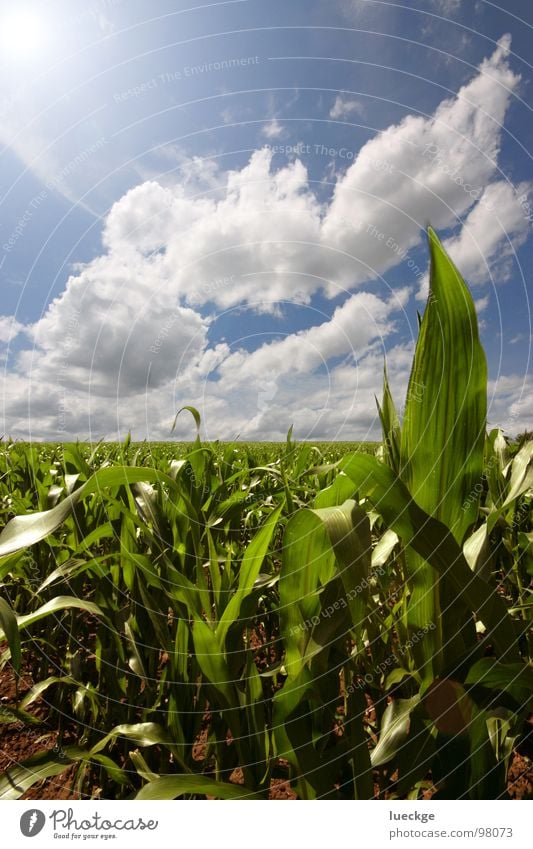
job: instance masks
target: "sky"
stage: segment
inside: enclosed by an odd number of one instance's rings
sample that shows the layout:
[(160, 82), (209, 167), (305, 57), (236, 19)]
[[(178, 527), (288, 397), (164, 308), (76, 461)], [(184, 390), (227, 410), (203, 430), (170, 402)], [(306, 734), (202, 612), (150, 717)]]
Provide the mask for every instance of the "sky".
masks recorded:
[(12, 0), (0, 3), (0, 286), (1, 435), (30, 440), (89, 440), (193, 438), (194, 422), (181, 416), (171, 436), (175, 412), (187, 404), (199, 408), (205, 439), (282, 440), (292, 424), (298, 440), (373, 440), (380, 434), (375, 398), (381, 395), (384, 360), (397, 406), (403, 404), (417, 332), (417, 311), (423, 311), (428, 289), (427, 225), (433, 226), (472, 290), (489, 367), (488, 423), (513, 435), (533, 426), (530, 281), (533, 217), (533, 6), (530, 0), (439, 0), (230, 0), (211, 4), (190, 0)]

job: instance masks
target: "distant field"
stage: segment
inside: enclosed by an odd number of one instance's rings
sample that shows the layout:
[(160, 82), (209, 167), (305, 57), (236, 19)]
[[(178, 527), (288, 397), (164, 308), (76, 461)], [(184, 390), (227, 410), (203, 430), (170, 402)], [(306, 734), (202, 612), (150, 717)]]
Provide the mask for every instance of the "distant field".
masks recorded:
[[(100, 461), (113, 458), (115, 461), (125, 443), (113, 442), (89, 443), (91, 442), (64, 443), (16, 442), (18, 446), (26, 448), (32, 447), (40, 461), (61, 459), (62, 452), (70, 446), (76, 445), (86, 460), (93, 456)], [(204, 447), (208, 447), (224, 456), (228, 450), (245, 453), (248, 458), (248, 465), (262, 465), (276, 461), (282, 452), (287, 452), (287, 442), (248, 442), (244, 441), (226, 442), (218, 440), (203, 442)], [(140, 463), (157, 460), (157, 466), (161, 461), (178, 459), (187, 455), (194, 447), (194, 441), (136, 442), (132, 441), (127, 448), (130, 459), (136, 454), (136, 461)], [(308, 445), (318, 462), (335, 462), (348, 453), (359, 451), (374, 453), (380, 443), (375, 442), (353, 441), (348, 442), (334, 441), (309, 441), (303, 442), (293, 441), (292, 446), (295, 452)], [(9, 443), (0, 441), (0, 445)]]

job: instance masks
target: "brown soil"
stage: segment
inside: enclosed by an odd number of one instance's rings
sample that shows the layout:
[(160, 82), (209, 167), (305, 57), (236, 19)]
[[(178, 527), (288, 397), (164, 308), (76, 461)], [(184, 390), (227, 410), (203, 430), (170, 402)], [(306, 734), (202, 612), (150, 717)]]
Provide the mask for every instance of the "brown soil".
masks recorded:
[[(0, 723), (0, 774), (9, 768), (17, 765), (46, 749), (51, 750), (58, 746), (58, 730), (55, 725), (53, 713), (43, 701), (39, 700), (27, 710), (41, 723), (30, 727), (18, 721)], [(513, 753), (508, 775), (507, 793), (511, 799), (533, 798), (533, 718), (529, 719), (530, 734), (524, 736), (520, 744)], [(61, 775), (47, 779), (31, 787), (21, 798), (26, 799), (43, 799), (63, 800), (80, 798), (74, 790), (75, 767), (69, 766)], [(14, 707), (16, 698), (15, 677), (8, 664), (0, 676), (0, 707)], [(287, 779), (274, 777), (271, 782), (269, 798), (274, 799), (295, 800), (296, 796)], [(209, 717), (206, 713), (204, 727), (195, 744), (193, 755), (196, 761), (203, 761), (206, 755)], [(73, 722), (69, 728), (68, 722), (62, 736), (63, 746), (76, 742), (76, 727)], [(24, 673), (19, 680), (19, 698), (23, 697), (30, 689), (33, 683), (29, 675)], [(242, 771), (236, 768), (229, 779), (235, 783), (243, 783)], [(373, 707), (370, 701), (366, 719), (371, 722), (375, 719)], [(432, 794), (428, 789), (422, 796), (428, 800)], [(387, 798), (388, 793), (382, 791), (381, 798)], [(376, 797), (380, 791), (376, 783)], [(393, 787), (395, 775), (390, 779)]]
[[(19, 721), (0, 723), (0, 774), (11, 767), (18, 765), (35, 755), (45, 750), (58, 750), (58, 731), (50, 721), (49, 712), (46, 705), (40, 700), (27, 711), (41, 722), (33, 726), (28, 726)], [(64, 800), (78, 798), (73, 791), (73, 769), (70, 765), (62, 774), (39, 783), (30, 788), (22, 795), (21, 799), (45, 799)], [(14, 706), (16, 696), (15, 677), (10, 667), (6, 667), (0, 677), (0, 707)], [(22, 675), (19, 681), (19, 698), (23, 697), (31, 688), (33, 684), (28, 675)], [(63, 737), (64, 743), (72, 743), (75, 739), (73, 726)]]

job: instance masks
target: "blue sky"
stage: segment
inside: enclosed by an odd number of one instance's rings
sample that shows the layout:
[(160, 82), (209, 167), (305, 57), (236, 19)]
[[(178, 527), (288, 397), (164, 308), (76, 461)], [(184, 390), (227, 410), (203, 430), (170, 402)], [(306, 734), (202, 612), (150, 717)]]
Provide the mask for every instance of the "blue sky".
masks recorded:
[[(508, 0), (504, 8), (487, 0), (330, 0), (236, 0), (227, 3), (151, 2), (144, 0), (42, 0), (0, 4), (0, 279), (2, 287), (0, 330), (3, 432), (18, 438), (48, 439), (93, 438), (168, 438), (175, 410), (188, 403), (200, 408), (207, 438), (282, 439), (292, 423), (299, 439), (365, 439), (379, 435), (374, 396), (379, 395), (385, 355), (398, 406), (403, 402), (416, 333), (416, 315), (427, 292), (426, 224), (433, 224), (473, 290), (489, 364), (489, 421), (515, 434), (533, 422), (533, 389), (530, 371), (531, 313), (528, 292), (533, 245), (532, 82), (533, 9), (527, 0)], [(185, 419), (177, 436), (191, 435)]]

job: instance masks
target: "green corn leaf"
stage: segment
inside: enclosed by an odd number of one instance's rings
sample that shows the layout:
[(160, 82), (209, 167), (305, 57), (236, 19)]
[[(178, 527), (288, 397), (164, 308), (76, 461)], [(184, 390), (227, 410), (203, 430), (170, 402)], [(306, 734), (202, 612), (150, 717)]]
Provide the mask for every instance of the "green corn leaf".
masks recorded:
[(242, 786), (229, 783), (219, 782), (202, 775), (167, 775), (150, 782), (141, 789), (135, 798), (139, 800), (171, 800), (184, 795), (195, 795), (208, 796), (224, 800), (240, 799), (240, 800), (253, 798), (253, 792)]
[(371, 555), (371, 539), (369, 518), (364, 510), (353, 500), (348, 500), (342, 505), (313, 511), (324, 524), (340, 570), (340, 576), (356, 633), (360, 635), (365, 618), (368, 598), (368, 581), (370, 573)]
[(131, 781), (127, 773), (116, 764), (112, 759), (105, 755), (86, 752), (82, 751), (77, 755), (76, 760), (88, 763), (98, 764), (104, 768), (108, 774), (111, 780), (122, 786), (130, 785)]
[(108, 757), (92, 753), (75, 746), (67, 746), (58, 751), (45, 750), (18, 765), (11, 767), (0, 776), (0, 800), (17, 800), (31, 787), (47, 778), (58, 776), (75, 763), (86, 761), (96, 761), (104, 767), (114, 781), (120, 784), (128, 784), (129, 780), (126, 774)]
[(68, 582), (76, 575), (88, 569), (91, 565), (91, 561), (86, 561), (74, 559), (69, 559), (63, 563), (56, 569), (50, 573), (37, 589), (37, 594), (41, 594), (45, 589), (57, 581)]
[(201, 423), (201, 418), (200, 414), (196, 408), (192, 406), (185, 406), (181, 408), (176, 414), (171, 431), (171, 434), (175, 429), (177, 420), (181, 412), (186, 411), (190, 412), (194, 419), (196, 425), (197, 431), (199, 434)]
[[(285, 530), (283, 549), (283, 561), (279, 583), (280, 605), (280, 623), (285, 645), (285, 667), (290, 678), (296, 678), (312, 655), (310, 644), (313, 625), (320, 622), (321, 602), (318, 590), (321, 586), (325, 586), (335, 575), (335, 556), (325, 526), (315, 512), (308, 510), (299, 510), (290, 519)], [(315, 651), (320, 650), (320, 646), (316, 646)]]
[[(60, 775), (73, 763), (66, 755), (68, 750), (64, 752), (56, 753), (46, 750), (19, 764), (10, 768), (0, 776), (0, 801), (17, 800), (31, 787), (44, 779)], [(63, 759), (58, 755), (64, 754)]]
[[(96, 604), (73, 597), (61, 596), (51, 600), (36, 610), (29, 614), (17, 616), (18, 630), (29, 627), (41, 619), (49, 615), (62, 612), (72, 609), (79, 609), (96, 616), (103, 617), (104, 615), (101, 609)], [(5, 635), (2, 629), (0, 631), (0, 639)]]
[(485, 449), (485, 473), (492, 502), (495, 507), (499, 506), (505, 499), (506, 483), (504, 472), (508, 462), (508, 450), (506, 441), (501, 430), (497, 428), (491, 431), (486, 438)]
[(0, 724), (9, 724), (17, 722), (22, 723), (27, 726), (39, 726), (43, 725), (43, 722), (24, 710), (15, 708), (5, 704), (0, 705)]
[(335, 479), (331, 485), (319, 491), (314, 501), (314, 508), (317, 509), (331, 507), (341, 505), (347, 500), (353, 498), (354, 494), (354, 485), (350, 478), (341, 473), (337, 475)]
[[(455, 593), (456, 603), (475, 613), (485, 625), (498, 650), (510, 661), (519, 659), (514, 626), (504, 603), (495, 590), (471, 571), (461, 549), (448, 529), (440, 522), (431, 517), (417, 505), (401, 480), (396, 477), (391, 469), (370, 456), (357, 453), (347, 457), (341, 463), (341, 467), (355, 482), (360, 493), (366, 496), (380, 513), (389, 527), (396, 531), (405, 546), (410, 546), (441, 576), (446, 576)], [(439, 651), (439, 644), (432, 640), (430, 631), (419, 643), (421, 664), (430, 662), (432, 655)], [(419, 603), (416, 618), (411, 620), (412, 626), (421, 627), (430, 624), (434, 609), (430, 602), (425, 608), (423, 597)], [(411, 615), (413, 611), (413, 598), (408, 609)]]
[(419, 695), (409, 699), (395, 699), (388, 704), (383, 715), (378, 743), (371, 753), (371, 762), (373, 767), (381, 766), (392, 760), (406, 743), (411, 725), (411, 713), (420, 701)]
[(416, 503), (427, 513), (443, 522), (450, 530), (458, 542), (462, 543), (466, 530), (476, 521), (478, 505), (475, 488), (482, 476), (486, 417), (487, 370), (485, 356), (479, 338), (476, 311), (471, 295), (460, 274), (444, 250), (432, 228), (428, 232), (431, 260), (429, 297), (422, 321), (407, 393), (401, 444), (402, 477)]
[(527, 705), (533, 698), (533, 669), (521, 663), (502, 663), (493, 658), (482, 658), (471, 667), (466, 678), (466, 683), (479, 685), (489, 689), (507, 692), (514, 698), (519, 705)]
[(374, 795), (373, 779), (367, 733), (363, 721), (368, 705), (363, 691), (357, 688), (353, 688), (352, 692), (348, 692), (346, 700), (347, 709), (346, 714), (348, 721), (345, 725), (345, 732), (349, 749), (353, 778), (353, 794), (355, 799), (371, 799)]
[(511, 466), (511, 471), (509, 489), (504, 502), (503, 507), (510, 505), (515, 499), (533, 488), (533, 442), (529, 442), (524, 445), (513, 459)]
[(385, 365), (383, 380), (383, 398), (381, 406), (376, 398), (379, 415), (382, 427), (383, 441), (387, 462), (396, 473), (399, 474), (401, 463), (401, 429), (399, 420), (390, 389), (386, 367)]
[(147, 685), (148, 681), (148, 678), (140, 652), (132, 629), (131, 618), (123, 624), (127, 641), (132, 653), (128, 660), (128, 665), (135, 674), (144, 680)]
[(12, 554), (0, 558), (0, 581), (3, 581), (7, 575), (15, 573), (20, 563), (23, 556), (23, 552), (18, 551)]
[[(250, 742), (253, 747), (255, 762), (249, 768), (255, 772), (261, 773), (261, 765), (267, 761), (267, 754), (268, 736), (266, 732), (266, 721), (263, 685), (251, 652), (248, 652), (245, 669), (246, 695), (245, 711), (249, 733), (251, 738)], [(258, 774), (256, 779), (261, 780), (262, 775)]]
[(372, 552), (371, 563), (373, 569), (377, 569), (379, 567), (384, 565), (399, 542), (399, 536), (393, 531), (389, 529), (384, 532)]
[(108, 487), (127, 485), (140, 482), (154, 482), (165, 483), (172, 491), (177, 491), (176, 481), (156, 469), (120, 466), (98, 470), (79, 488), (52, 509), (48, 511), (17, 516), (10, 520), (0, 534), (0, 557), (30, 546), (42, 540), (56, 530), (69, 516), (78, 502), (87, 496)]
[(4, 599), (0, 598), (0, 627), (7, 641), (11, 655), (11, 663), (17, 675), (20, 673), (21, 657), (21, 644), (19, 630), (19, 626), (16, 615), (10, 606)]
[(500, 797), (502, 785), (505, 781), (506, 771), (503, 762), (497, 760), (490, 738), (489, 725), (490, 717), (486, 712), (475, 709), (469, 727), (470, 757), (469, 761), (470, 775), (468, 798), (481, 800), (496, 799)]
[(123, 514), (120, 527), (120, 565), (125, 585), (130, 592), (134, 591), (134, 586), (136, 566), (136, 555), (138, 551), (136, 532), (136, 523), (128, 516)]
[(486, 521), (472, 534), (466, 538), (463, 547), (464, 555), (472, 570), (487, 580), (490, 580), (492, 560), (492, 554), (489, 543), (489, 530)]
[(320, 760), (311, 742), (311, 722), (309, 701), (312, 691), (313, 681), (311, 673), (307, 667), (303, 667), (297, 676), (289, 677), (282, 688), (275, 694), (273, 702), (273, 734), (277, 756), (286, 760), (290, 763), (298, 777), (298, 796), (305, 799), (317, 797), (312, 781), (317, 779), (320, 769)]
[(79, 682), (68, 676), (53, 676), (36, 683), (21, 701), (20, 708), (25, 709), (38, 699), (49, 687), (55, 684), (74, 686), (79, 686)]
[(283, 506), (283, 502), (273, 512), (246, 548), (240, 565), (237, 589), (223, 612), (217, 627), (216, 633), (219, 644), (223, 649), (228, 630), (232, 624), (238, 620), (242, 602), (252, 591), (275, 531)]
[[(369, 584), (371, 540), (368, 516), (352, 499), (340, 506), (298, 511), (288, 522), (284, 537), (283, 562), (279, 583), (280, 595), (280, 618), (286, 653), (285, 663), (289, 676), (298, 676), (304, 664), (331, 642), (345, 620), (343, 611), (349, 611), (351, 623), (359, 640), (366, 617)], [(331, 583), (333, 578), (339, 578), (336, 584)]]
[(117, 726), (111, 731), (90, 750), (89, 754), (91, 757), (102, 751), (111, 741), (117, 738), (125, 738), (134, 743), (138, 746), (145, 747), (156, 745), (164, 745), (168, 746), (172, 742), (167, 731), (156, 723), (150, 722), (145, 723), (127, 724)]
[(202, 619), (196, 619), (193, 628), (193, 638), (197, 661), (204, 675), (225, 701), (225, 707), (232, 707), (238, 706), (238, 699), (235, 687), (231, 680), (230, 672), (216, 636), (212, 629)]
[(502, 503), (492, 509), (487, 519), (487, 535), (492, 531), (500, 517), (510, 510), (520, 497), (533, 490), (533, 441), (524, 445), (506, 468), (509, 479)]
[(139, 775), (147, 782), (155, 781), (159, 779), (159, 775), (151, 770), (139, 750), (137, 749), (129, 752), (129, 757)]

